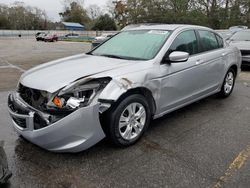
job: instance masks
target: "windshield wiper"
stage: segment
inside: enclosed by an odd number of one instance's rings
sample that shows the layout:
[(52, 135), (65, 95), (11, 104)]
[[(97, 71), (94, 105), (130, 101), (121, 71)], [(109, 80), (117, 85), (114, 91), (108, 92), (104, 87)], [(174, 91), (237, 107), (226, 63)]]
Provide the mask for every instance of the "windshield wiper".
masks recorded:
[(85, 54), (89, 55), (93, 55), (92, 52), (88, 52)]
[(122, 56), (107, 54), (100, 54), (99, 56), (109, 57), (110, 58), (114, 58), (128, 60), (142, 61), (143, 59), (143, 61), (148, 59), (138, 58), (130, 57)]
[(108, 54), (97, 54), (91, 53), (89, 54), (88, 52), (89, 55), (100, 56), (111, 58), (121, 59), (125, 60), (129, 60), (142, 61), (146, 60), (148, 59), (139, 58), (129, 57), (116, 55)]
[(126, 58), (121, 56), (108, 54), (103, 54), (99, 55), (102, 56), (110, 58), (122, 59), (126, 59)]

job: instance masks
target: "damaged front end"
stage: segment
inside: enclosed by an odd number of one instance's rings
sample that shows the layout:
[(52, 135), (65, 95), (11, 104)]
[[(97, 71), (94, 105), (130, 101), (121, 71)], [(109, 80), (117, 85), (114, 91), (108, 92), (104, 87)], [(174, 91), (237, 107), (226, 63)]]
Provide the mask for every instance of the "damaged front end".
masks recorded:
[(65, 152), (76, 152), (84, 150), (95, 144), (105, 137), (105, 135), (101, 127), (99, 120), (99, 113), (101, 108), (97, 100), (97, 99), (101, 92), (111, 80), (110, 78), (90, 79), (83, 78), (77, 81), (52, 94), (45, 91), (42, 91), (26, 87), (21, 84), (20, 83), (17, 91), (9, 95), (8, 101), (9, 111), (13, 120), (14, 126), (18, 133), (22, 135), (23, 137), (39, 146), (52, 151)]

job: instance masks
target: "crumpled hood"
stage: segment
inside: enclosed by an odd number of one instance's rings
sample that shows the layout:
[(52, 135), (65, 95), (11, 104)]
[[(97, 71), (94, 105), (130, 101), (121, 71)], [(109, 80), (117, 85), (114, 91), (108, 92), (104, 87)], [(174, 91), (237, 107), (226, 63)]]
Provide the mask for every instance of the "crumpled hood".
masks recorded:
[(31, 69), (27, 71), (22, 75), (20, 79), (20, 83), (24, 85), (31, 88), (42, 90), (52, 93), (81, 78), (86, 77), (107, 71), (117, 69), (129, 65), (134, 62), (124, 60), (95, 56), (87, 55), (83, 54), (79, 54), (81, 55), (77, 55), (61, 59), (40, 65)]
[(250, 50), (250, 41), (231, 41), (230, 44), (231, 46), (235, 46), (236, 47), (240, 50)]

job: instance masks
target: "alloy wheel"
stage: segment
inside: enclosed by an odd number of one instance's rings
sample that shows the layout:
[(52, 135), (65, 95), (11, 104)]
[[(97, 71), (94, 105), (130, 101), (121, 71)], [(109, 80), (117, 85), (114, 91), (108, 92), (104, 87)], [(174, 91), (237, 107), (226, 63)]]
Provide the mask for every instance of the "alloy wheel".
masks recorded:
[(146, 121), (146, 112), (145, 108), (142, 104), (138, 103), (130, 103), (121, 114), (119, 121), (119, 132), (123, 139), (128, 140), (132, 140), (138, 137), (142, 131), (145, 125)]
[(234, 83), (234, 76), (233, 72), (228, 72), (228, 73), (225, 80), (224, 87), (224, 91), (227, 95), (228, 94), (232, 91)]

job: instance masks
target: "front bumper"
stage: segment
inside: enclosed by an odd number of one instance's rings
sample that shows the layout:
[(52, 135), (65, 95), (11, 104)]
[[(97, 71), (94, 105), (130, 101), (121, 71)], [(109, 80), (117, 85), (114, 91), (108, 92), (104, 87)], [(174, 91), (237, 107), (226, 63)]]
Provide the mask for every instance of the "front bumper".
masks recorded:
[(242, 66), (250, 66), (250, 55), (246, 56), (242, 56)]
[[(79, 152), (85, 150), (94, 145), (105, 137), (103, 130), (99, 121), (99, 104), (97, 104), (83, 108), (81, 108), (70, 114), (56, 122), (45, 127), (37, 130), (34, 129), (34, 117), (37, 112), (28, 105), (21, 99), (17, 93), (13, 93), (9, 95), (8, 103), (9, 113), (12, 118), (15, 130), (21, 135), (28, 140), (33, 143), (47, 150), (57, 152)], [(15, 111), (10, 107), (13, 105), (17, 106), (21, 110)]]
[(241, 52), (242, 54), (242, 66), (250, 66), (250, 53), (249, 55), (250, 52), (247, 53), (249, 54), (243, 54), (243, 52)]

